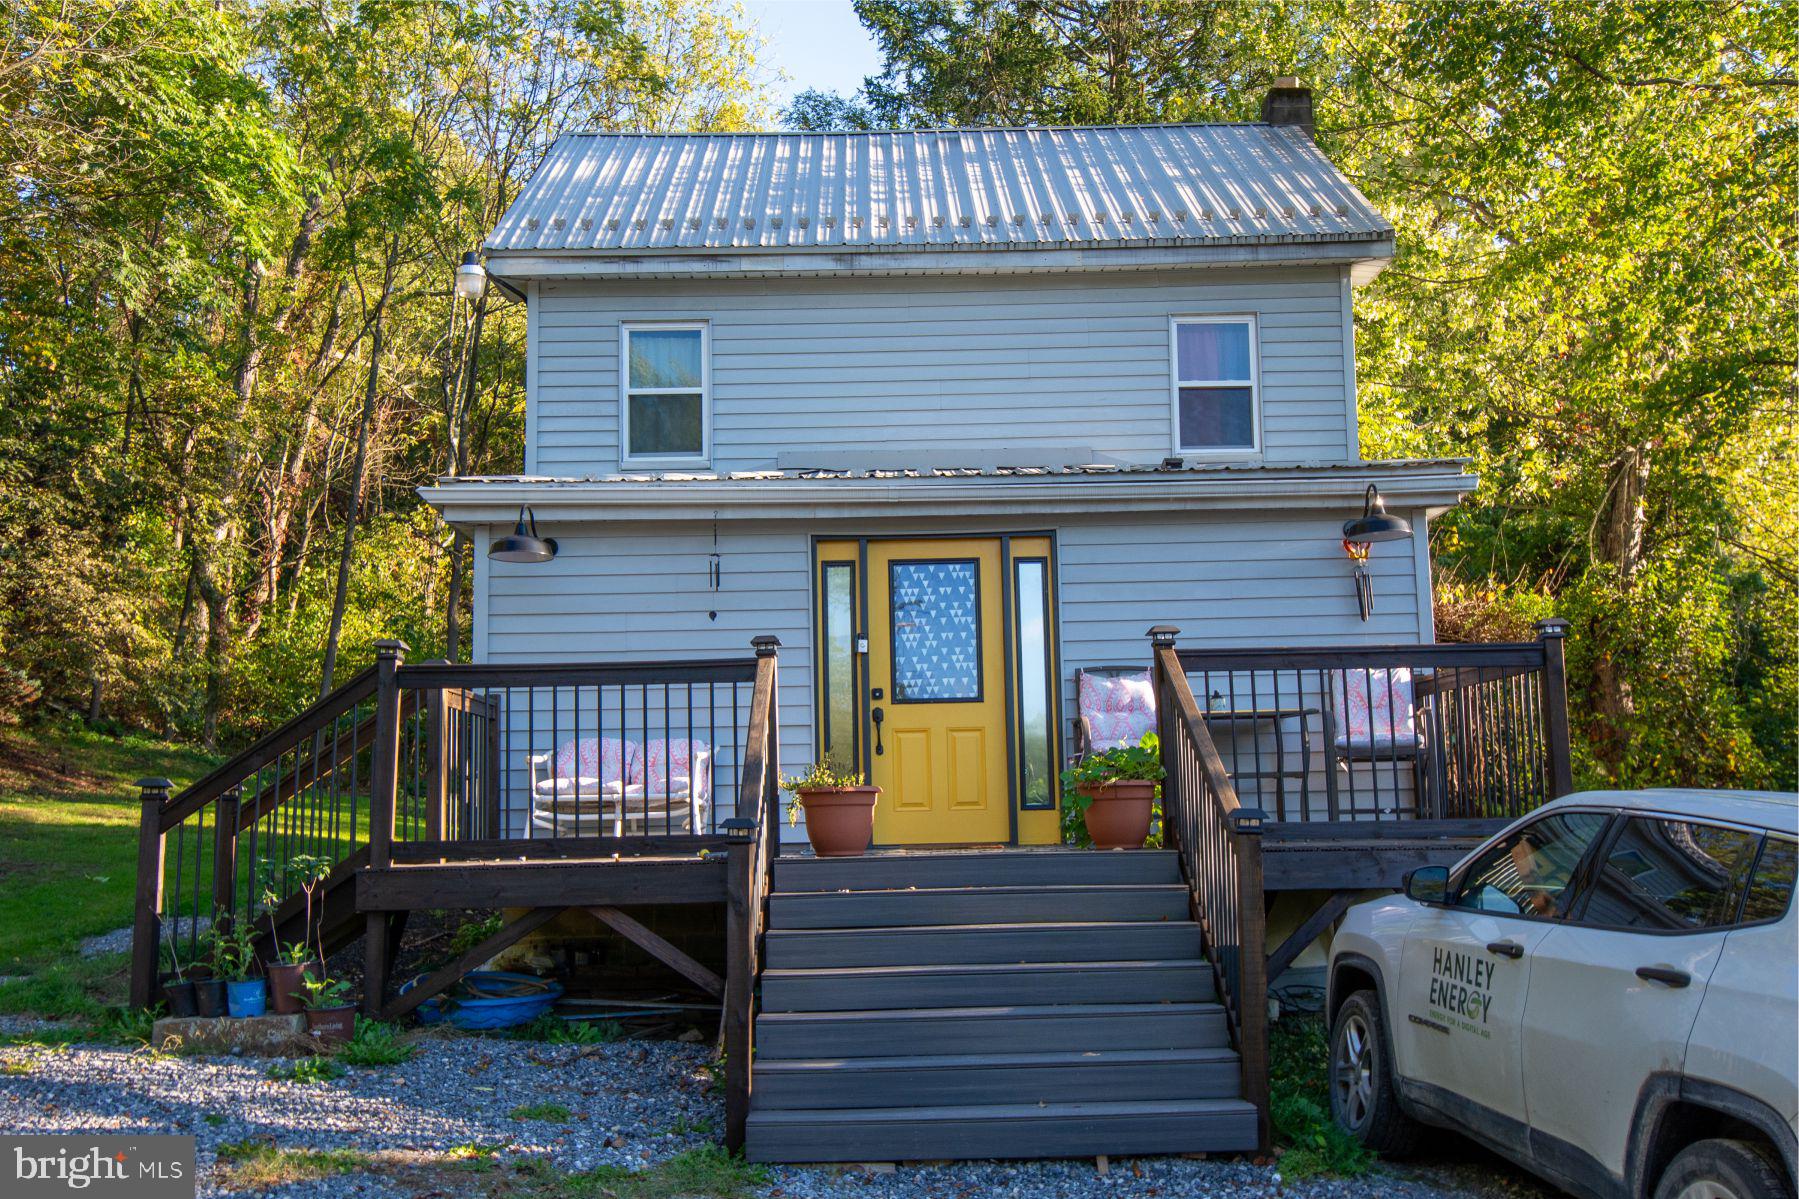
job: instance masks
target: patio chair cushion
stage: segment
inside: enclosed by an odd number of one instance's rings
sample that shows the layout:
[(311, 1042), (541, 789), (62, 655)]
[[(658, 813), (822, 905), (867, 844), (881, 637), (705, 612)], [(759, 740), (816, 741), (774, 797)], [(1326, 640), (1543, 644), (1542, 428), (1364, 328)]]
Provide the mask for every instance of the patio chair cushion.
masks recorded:
[(693, 798), (702, 803), (709, 797), (711, 776), (710, 747), (703, 741), (681, 739), (651, 739), (644, 745), (637, 769), (633, 773), (631, 782), (644, 788), (643, 793), (652, 798)]
[(575, 796), (583, 798), (616, 797), (623, 794), (627, 779), (641, 769), (641, 748), (635, 743), (611, 737), (567, 739), (555, 751), (548, 777), (538, 779), (533, 787), (538, 797)]
[(1342, 724), (1336, 740), (1338, 749), (1353, 757), (1416, 751), (1420, 746), (1416, 725), (1411, 669), (1401, 668), (1351, 669), (1343, 671), (1333, 698), (1343, 698)]
[(1138, 744), (1144, 735), (1155, 731), (1157, 726), (1153, 684), (1148, 671), (1119, 674), (1105, 674), (1085, 670), (1080, 677), (1079, 711), (1088, 728), (1091, 750), (1100, 750)]

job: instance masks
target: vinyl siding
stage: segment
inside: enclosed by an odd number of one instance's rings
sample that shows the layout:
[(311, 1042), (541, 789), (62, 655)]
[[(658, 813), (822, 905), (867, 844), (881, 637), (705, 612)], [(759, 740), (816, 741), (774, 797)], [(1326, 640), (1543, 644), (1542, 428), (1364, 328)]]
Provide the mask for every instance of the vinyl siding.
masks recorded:
[[(770, 632), (781, 638), (781, 761), (789, 772), (811, 760), (813, 731), (811, 539), (919, 533), (892, 521), (845, 524), (724, 522), (718, 530), (721, 588), (712, 592), (707, 569), (714, 545), (711, 524), (558, 526), (559, 556), (536, 567), (489, 562), (475, 581), (479, 655), (489, 662), (646, 661), (748, 655), (751, 636)], [(1366, 624), (1358, 619), (1350, 573), (1339, 542), (1340, 511), (1279, 513), (1223, 512), (1070, 519), (1051, 530), (1056, 537), (1063, 728), (1074, 711), (1073, 674), (1077, 667), (1148, 663), (1147, 629), (1163, 622), (1182, 628), (1181, 645), (1227, 646), (1407, 643), (1420, 640), (1419, 598), (1428, 596), (1427, 559), (1405, 542), (1376, 545), (1371, 559), (1376, 613)], [(1045, 531), (996, 520), (932, 523), (932, 535)]]
[(538, 284), (532, 313), (529, 470), (540, 474), (580, 477), (619, 471), (619, 326), (627, 320), (700, 319), (711, 323), (714, 470), (773, 469), (780, 453), (818, 451), (826, 464), (856, 465), (858, 451), (917, 452), (921, 465), (945, 465), (959, 451), (1086, 449), (1125, 462), (1155, 462), (1172, 452), (1169, 318), (1174, 315), (1253, 314), (1258, 318), (1264, 462), (1345, 460), (1352, 442), (1347, 387), (1354, 370), (1345, 353), (1344, 274), (1335, 268), (1063, 276), (919, 278)]

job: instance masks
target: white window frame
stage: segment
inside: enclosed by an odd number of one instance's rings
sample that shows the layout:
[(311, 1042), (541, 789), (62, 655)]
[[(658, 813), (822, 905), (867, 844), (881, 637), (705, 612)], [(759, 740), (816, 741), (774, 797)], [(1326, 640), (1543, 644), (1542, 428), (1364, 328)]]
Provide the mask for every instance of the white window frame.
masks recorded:
[[(705, 467), (710, 465), (712, 440), (712, 411), (709, 322), (702, 320), (644, 320), (621, 322), (619, 338), (619, 460), (622, 467)], [(636, 331), (657, 332), (680, 331), (697, 331), (700, 335), (701, 452), (696, 456), (681, 455), (633, 456), (630, 452), (629, 403), (631, 396), (689, 395), (696, 389), (688, 387), (632, 388), (630, 378), (630, 338)]]
[[(1193, 458), (1249, 458), (1262, 454), (1263, 436), (1259, 381), (1259, 321), (1254, 313), (1237, 314), (1173, 315), (1169, 323), (1169, 359), (1172, 451), (1175, 456)], [(1181, 444), (1181, 419), (1180, 392), (1183, 387), (1245, 387), (1249, 387), (1252, 410), (1252, 444), (1248, 446), (1210, 447), (1186, 447)], [(1182, 325), (1225, 324), (1248, 326), (1250, 378), (1235, 380), (1187, 380), (1180, 377), (1178, 330)]]

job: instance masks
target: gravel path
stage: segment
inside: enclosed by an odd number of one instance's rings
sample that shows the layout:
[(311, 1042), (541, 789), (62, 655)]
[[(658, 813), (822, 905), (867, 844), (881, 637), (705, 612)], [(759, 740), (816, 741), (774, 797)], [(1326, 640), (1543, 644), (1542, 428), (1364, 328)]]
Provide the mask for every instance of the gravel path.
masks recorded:
[[(396, 1067), (352, 1068), (340, 1079), (308, 1084), (270, 1080), (266, 1071), (284, 1059), (175, 1057), (110, 1047), (0, 1046), (0, 1130), (14, 1133), (140, 1130), (192, 1134), (198, 1138), (202, 1196), (224, 1196), (212, 1168), (219, 1146), (259, 1140), (284, 1148), (351, 1149), (420, 1162), (466, 1146), (503, 1147), (503, 1157), (542, 1157), (562, 1171), (578, 1172), (603, 1164), (639, 1168), (711, 1142), (722, 1122), (722, 1101), (710, 1091), (707, 1047), (671, 1042), (627, 1042), (587, 1048), (436, 1035), (422, 1039), (414, 1059)], [(773, 1169), (767, 1199), (1223, 1199), (1546, 1199), (1550, 1195), (1495, 1159), (1463, 1149), (1450, 1160), (1346, 1182), (1285, 1182), (1277, 1169), (1234, 1160), (1149, 1159), (1116, 1161), (1102, 1178), (1091, 1161), (904, 1166), (882, 1173), (784, 1167)], [(287, 1199), (403, 1199), (422, 1194), (402, 1176), (357, 1174), (251, 1192)], [(558, 1104), (572, 1115), (567, 1123), (509, 1116), (523, 1104)]]

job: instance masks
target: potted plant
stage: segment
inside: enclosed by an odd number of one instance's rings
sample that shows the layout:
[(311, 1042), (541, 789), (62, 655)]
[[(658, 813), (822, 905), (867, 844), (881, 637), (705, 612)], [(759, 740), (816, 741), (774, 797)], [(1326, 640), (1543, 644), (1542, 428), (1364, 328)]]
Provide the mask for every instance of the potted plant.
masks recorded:
[(300, 983), (307, 1027), (310, 1034), (323, 1041), (339, 1042), (348, 1040), (353, 1036), (355, 1027), (355, 1005), (349, 1001), (349, 985), (342, 980), (308, 977)]
[(1159, 753), (1159, 741), (1155, 733), (1148, 733), (1137, 746), (1123, 746), (1089, 754), (1061, 774), (1066, 805), (1080, 817), (1094, 846), (1103, 849), (1140, 849), (1149, 838), (1164, 772)]
[(305, 906), (302, 940), (283, 946), (279, 943), (276, 913), (280, 898), (266, 868), (261, 900), (267, 912), (274, 957), (268, 967), (269, 1005), (277, 1014), (294, 1014), (301, 1010), (301, 988), (306, 979), (322, 975), (322, 968), (312, 955), (314, 892), (332, 870), (331, 862), (318, 857), (303, 854), (288, 861), (288, 872), (296, 877), (304, 898)]
[(187, 977), (186, 969), (182, 966), (172, 929), (165, 925), (166, 939), (161, 952), (164, 973), (162, 977), (162, 991), (171, 1016), (178, 1018), (192, 1018), (196, 1013), (195, 983)]
[(228, 995), (226, 983), (219, 956), (219, 940), (215, 923), (200, 935), (198, 948), (202, 961), (194, 966), (192, 972), (198, 976), (193, 983), (196, 1014), (205, 1018), (216, 1018), (227, 1014)]
[(230, 920), (218, 935), (216, 956), (226, 981), (228, 1013), (234, 1018), (243, 1018), (263, 1015), (266, 1010), (265, 983), (256, 974), (255, 927), (251, 918)]
[(780, 785), (794, 796), (788, 807), (789, 822), (796, 824), (801, 810), (805, 813), (807, 834), (814, 851), (820, 857), (858, 856), (865, 852), (872, 839), (874, 810), (881, 789), (868, 785), (860, 773), (840, 767), (831, 757), (826, 757), (802, 774), (783, 778)]

